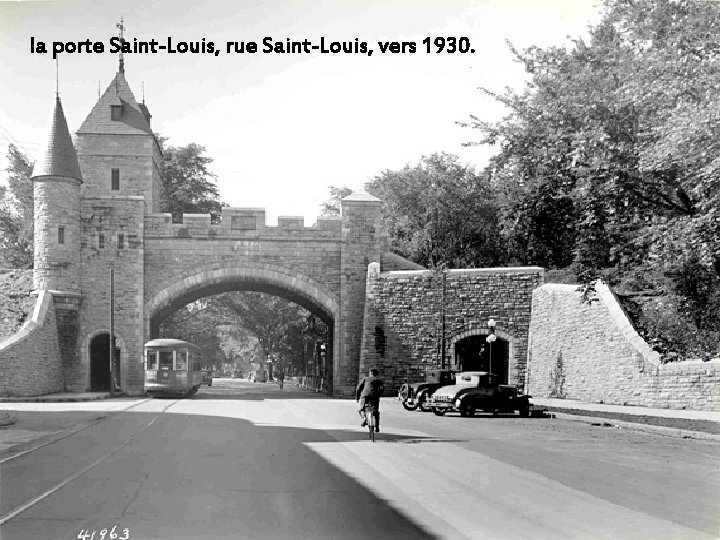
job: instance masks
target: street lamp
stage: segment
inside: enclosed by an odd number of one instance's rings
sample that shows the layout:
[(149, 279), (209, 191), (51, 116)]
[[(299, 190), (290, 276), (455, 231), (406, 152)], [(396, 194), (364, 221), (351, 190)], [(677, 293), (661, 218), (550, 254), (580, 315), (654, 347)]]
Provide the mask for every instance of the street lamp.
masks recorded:
[(489, 368), (488, 370), (491, 375), (492, 373), (492, 343), (496, 341), (497, 337), (496, 338), (495, 331), (496, 321), (492, 318), (488, 320), (488, 325), (490, 333), (486, 339), (489, 345)]

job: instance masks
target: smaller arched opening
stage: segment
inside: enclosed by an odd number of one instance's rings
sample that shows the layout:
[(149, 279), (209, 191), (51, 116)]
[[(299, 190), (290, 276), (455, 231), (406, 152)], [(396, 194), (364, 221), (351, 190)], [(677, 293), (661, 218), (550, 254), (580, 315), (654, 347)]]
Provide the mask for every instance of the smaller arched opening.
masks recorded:
[(496, 340), (492, 343), (487, 342), (487, 337), (489, 333), (486, 329), (480, 329), (473, 331), (469, 331), (456, 336), (451, 340), (450, 353), (453, 369), (460, 371), (483, 371), (498, 374), (501, 384), (515, 384), (516, 378), (514, 371), (516, 366), (515, 352), (516, 348), (513, 338), (501, 331), (496, 331)]
[[(90, 391), (111, 391), (110, 346), (110, 334), (105, 332), (96, 334), (90, 341), (89, 348), (90, 380)], [(114, 364), (114, 378), (116, 387), (120, 387), (121, 377), (121, 366), (122, 362), (121, 353), (121, 349), (115, 339)]]

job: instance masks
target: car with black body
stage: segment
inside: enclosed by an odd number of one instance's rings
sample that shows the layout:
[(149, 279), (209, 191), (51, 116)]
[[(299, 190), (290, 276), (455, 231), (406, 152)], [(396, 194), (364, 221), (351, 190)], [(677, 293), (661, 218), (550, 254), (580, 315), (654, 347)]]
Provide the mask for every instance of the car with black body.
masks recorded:
[(528, 417), (532, 409), (530, 401), (530, 396), (522, 394), (515, 386), (499, 384), (499, 377), (495, 374), (479, 371), (457, 373), (456, 384), (439, 388), (428, 401), (428, 405), (436, 415), (440, 416), (453, 411), (459, 412), (461, 416), (472, 416), (478, 411), (488, 412), (493, 414), (508, 413), (517, 411), (521, 417)]
[(444, 386), (456, 384), (455, 372), (451, 370), (439, 370), (428, 370), (425, 375), (425, 381), (416, 383), (404, 383), (400, 388), (398, 394), (398, 399), (406, 410), (413, 411), (418, 409), (428, 412), (431, 410), (427, 405), (428, 400), (436, 390)]

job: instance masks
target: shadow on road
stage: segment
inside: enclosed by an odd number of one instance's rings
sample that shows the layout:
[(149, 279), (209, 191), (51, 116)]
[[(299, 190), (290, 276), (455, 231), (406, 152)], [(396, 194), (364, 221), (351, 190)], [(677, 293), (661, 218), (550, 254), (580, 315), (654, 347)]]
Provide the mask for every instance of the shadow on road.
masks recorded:
[[(92, 460), (99, 460), (90, 474), (85, 474), (0, 528), (2, 538), (23, 538), (29, 529), (42, 534), (36, 538), (74, 538), (80, 528), (95, 529), (122, 511), (122, 522), (142, 537), (153, 537), (160, 531), (168, 538), (225, 538), (228, 530), (241, 531), (244, 538), (362, 538), (423, 540), (437, 538), (421, 524), (410, 519), (353, 476), (363, 467), (349, 458), (347, 466), (340, 468), (312, 449), (315, 443), (366, 441), (368, 452), (382, 443), (416, 443), (441, 441), (381, 433), (374, 447), (367, 439), (367, 432), (359, 428), (332, 430), (257, 424), (245, 419), (200, 414), (174, 413), (170, 410), (159, 413), (128, 411), (112, 415), (80, 431), (5, 464), (0, 484), (4, 496), (0, 506), (1, 516), (57, 484)], [(72, 501), (71, 516), (94, 516), (89, 519), (47, 519), (64, 501)], [(40, 413), (49, 424), (68, 413)], [(195, 501), (203, 511), (188, 512), (185, 501)], [(213, 505), (197, 501), (224, 501)]]

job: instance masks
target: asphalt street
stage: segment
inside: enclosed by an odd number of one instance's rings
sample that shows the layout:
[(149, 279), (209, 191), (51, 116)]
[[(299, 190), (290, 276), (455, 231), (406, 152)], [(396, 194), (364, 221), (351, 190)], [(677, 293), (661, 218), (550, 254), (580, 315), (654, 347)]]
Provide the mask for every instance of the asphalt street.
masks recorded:
[(314, 539), (388, 538), (551, 539), (707, 539), (720, 537), (720, 443), (715, 440), (697, 440), (559, 419), (480, 416), (465, 418), (404, 411), (398, 403), (383, 401), (381, 431), (374, 445), (360, 427), (354, 401), (330, 399), (318, 394), (232, 380), (220, 380), (190, 400), (124, 399), (87, 403), (17, 404), (18, 427), (44, 435), (9, 441), (0, 451), (0, 539), (29, 539), (167, 539), (171, 538)]

